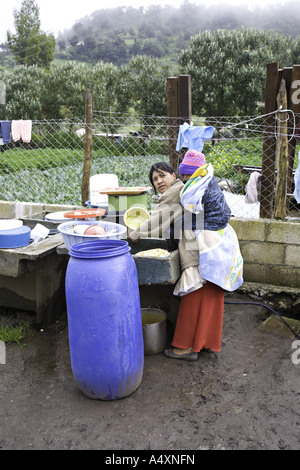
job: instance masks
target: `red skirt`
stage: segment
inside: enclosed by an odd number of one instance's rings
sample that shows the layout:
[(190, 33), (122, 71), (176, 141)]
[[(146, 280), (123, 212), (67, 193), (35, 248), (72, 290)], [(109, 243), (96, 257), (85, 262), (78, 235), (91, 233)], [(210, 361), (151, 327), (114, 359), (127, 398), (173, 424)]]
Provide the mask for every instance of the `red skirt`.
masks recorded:
[(194, 351), (198, 352), (205, 348), (217, 352), (221, 351), (221, 342), (223, 321), (224, 299), (224, 290), (218, 286), (210, 282), (206, 282), (203, 287), (182, 297), (180, 303), (172, 346), (183, 349), (192, 347)]

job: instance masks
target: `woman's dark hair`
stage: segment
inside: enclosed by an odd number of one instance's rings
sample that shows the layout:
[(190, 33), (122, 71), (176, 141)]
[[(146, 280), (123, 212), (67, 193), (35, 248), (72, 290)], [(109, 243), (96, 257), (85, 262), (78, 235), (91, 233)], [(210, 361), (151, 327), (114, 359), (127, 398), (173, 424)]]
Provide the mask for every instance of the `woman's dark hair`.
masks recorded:
[(176, 171), (171, 165), (170, 163), (164, 161), (162, 162), (154, 163), (150, 169), (149, 175), (149, 179), (151, 183), (155, 190), (152, 177), (154, 171), (160, 172), (158, 171), (163, 171), (167, 172), (171, 174), (175, 173), (176, 174), (176, 178), (180, 178), (180, 177)]

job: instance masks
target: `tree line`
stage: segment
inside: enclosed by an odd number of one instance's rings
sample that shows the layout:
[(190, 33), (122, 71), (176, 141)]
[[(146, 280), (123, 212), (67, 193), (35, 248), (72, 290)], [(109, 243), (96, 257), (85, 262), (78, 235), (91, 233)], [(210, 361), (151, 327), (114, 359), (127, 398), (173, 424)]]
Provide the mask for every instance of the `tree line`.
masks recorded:
[[(16, 34), (7, 33), (8, 42), (18, 64), (13, 68), (6, 68), (1, 76), (1, 81), (5, 84), (6, 92), (5, 104), (0, 105), (0, 119), (84, 119), (84, 100), (86, 88), (90, 88), (93, 96), (94, 109), (105, 111), (126, 113), (130, 111), (146, 115), (159, 116), (167, 116), (167, 96), (166, 87), (167, 77), (175, 73), (171, 64), (151, 55), (139, 54), (132, 57), (128, 63), (117, 65), (111, 62), (99, 61), (94, 65), (69, 61), (59, 65), (53, 64), (51, 56), (54, 52), (53, 37), (40, 32), (39, 12), (34, 0), (23, 0), (21, 10), (15, 13)], [(281, 68), (299, 63), (300, 37), (292, 38), (278, 33), (249, 28), (207, 30), (194, 35), (188, 42), (186, 47), (179, 55), (176, 73), (192, 75), (192, 98), (193, 114), (201, 116), (245, 115), (260, 113), (264, 104), (265, 68), (268, 62), (279, 62)]]
[(129, 64), (120, 68), (114, 65), (101, 62), (92, 67), (85, 64), (70, 62), (60, 65), (52, 65), (49, 70), (34, 65), (30, 66), (20, 65), (11, 70), (5, 70), (2, 74), (2, 80), (6, 87), (6, 102), (0, 106), (0, 119), (30, 119), (35, 120), (66, 119), (84, 121), (85, 111), (85, 97), (86, 89), (90, 87), (93, 98), (93, 108), (98, 111), (127, 112), (133, 107), (136, 113), (160, 116), (166, 109), (166, 78), (168, 74), (167, 67), (161, 65), (157, 59), (144, 56), (137, 56), (131, 60)]

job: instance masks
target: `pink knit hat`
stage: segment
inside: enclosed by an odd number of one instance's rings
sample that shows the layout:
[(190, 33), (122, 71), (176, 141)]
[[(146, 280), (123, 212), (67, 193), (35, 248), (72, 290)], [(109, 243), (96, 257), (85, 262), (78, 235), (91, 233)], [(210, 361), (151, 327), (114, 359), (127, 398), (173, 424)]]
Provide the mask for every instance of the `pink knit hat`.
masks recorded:
[(179, 166), (179, 173), (182, 174), (192, 175), (197, 169), (198, 168), (202, 166), (206, 163), (204, 154), (194, 150), (190, 150), (185, 153), (185, 154), (181, 164)]

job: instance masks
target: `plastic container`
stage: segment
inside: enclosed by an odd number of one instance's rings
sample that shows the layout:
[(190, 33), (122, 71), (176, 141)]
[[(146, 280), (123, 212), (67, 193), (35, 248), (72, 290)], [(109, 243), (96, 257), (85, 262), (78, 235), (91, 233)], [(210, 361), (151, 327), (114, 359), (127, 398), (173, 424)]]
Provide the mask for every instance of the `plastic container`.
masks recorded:
[(30, 238), (31, 230), (29, 227), (22, 225), (21, 227), (13, 229), (7, 230), (0, 230), (0, 248), (2, 249), (17, 248), (27, 246), (30, 242)]
[(132, 230), (136, 230), (139, 226), (139, 225), (150, 218), (150, 216), (149, 212), (145, 209), (141, 207), (137, 207), (135, 206), (130, 208), (125, 212), (124, 217), (124, 221), (127, 226), (128, 227)]
[(147, 192), (144, 193), (135, 195), (110, 195), (108, 196), (109, 206), (109, 210), (112, 211), (117, 211), (126, 210), (133, 206), (138, 206), (142, 207), (147, 208), (148, 202), (147, 196), (148, 196)]
[[(117, 239), (125, 238), (124, 237), (127, 231), (126, 227), (122, 225), (110, 222), (100, 221), (78, 221), (68, 222), (58, 225), (57, 229), (62, 235), (65, 244), (67, 249), (70, 250), (72, 246), (76, 244), (94, 240)], [(80, 224), (89, 225), (98, 225), (102, 226), (105, 230), (107, 234), (101, 235), (86, 235), (74, 232), (75, 227)]]
[(70, 251), (70, 258), (66, 273), (66, 296), (71, 364), (74, 377), (78, 386), (85, 395), (93, 399), (114, 400), (128, 396), (138, 388), (142, 380), (144, 357), (143, 339), (139, 291), (136, 267), (127, 242), (122, 240), (100, 240), (74, 245)]

